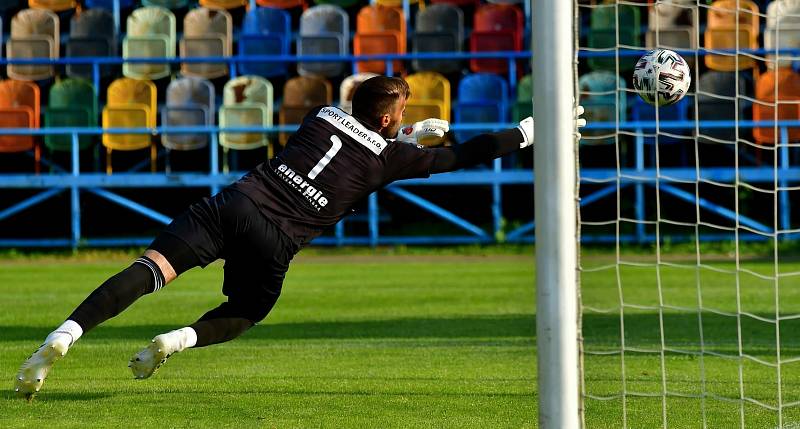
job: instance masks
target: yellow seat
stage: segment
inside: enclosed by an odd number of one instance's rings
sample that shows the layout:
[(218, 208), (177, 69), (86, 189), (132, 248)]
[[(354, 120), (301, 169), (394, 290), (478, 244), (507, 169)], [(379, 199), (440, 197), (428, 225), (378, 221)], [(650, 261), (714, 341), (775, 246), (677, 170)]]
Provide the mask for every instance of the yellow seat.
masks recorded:
[(228, 10), (235, 9), (241, 7), (249, 7), (249, 0), (200, 0), (199, 3), (200, 6), (213, 9), (223, 9)]
[[(223, 91), (223, 105), (219, 110), (219, 127), (271, 127), (273, 123), (273, 86), (268, 80), (262, 77), (253, 75), (244, 75), (231, 80), (225, 84)], [(228, 157), (230, 149), (239, 150), (251, 150), (267, 146), (267, 156), (272, 157), (272, 147), (266, 133), (241, 132), (224, 132), (219, 134), (219, 142), (223, 149), (223, 172), (229, 172)]]
[[(708, 11), (704, 43), (707, 50), (736, 50), (738, 38), (738, 49), (758, 49), (759, 21), (758, 6), (750, 0), (718, 0), (712, 3)], [(729, 54), (713, 54), (705, 56), (705, 64), (710, 69), (721, 71), (733, 71), (755, 67), (755, 60), (750, 56)]]
[(450, 84), (447, 78), (436, 72), (421, 72), (407, 76), (406, 80), (410, 86), (411, 96), (406, 105), (406, 114), (404, 120), (405, 123), (413, 123), (429, 118), (437, 118), (450, 121), (451, 99)]
[[(152, 81), (124, 78), (118, 78), (108, 87), (107, 96), (107, 104), (103, 110), (102, 121), (103, 128), (156, 128), (156, 88)], [(121, 134), (104, 133), (102, 137), (102, 144), (106, 147), (107, 157), (107, 165), (106, 170), (109, 175), (112, 171), (111, 155), (113, 150), (138, 150), (150, 147), (151, 165), (151, 171), (155, 172), (157, 155), (156, 147), (149, 133)]]

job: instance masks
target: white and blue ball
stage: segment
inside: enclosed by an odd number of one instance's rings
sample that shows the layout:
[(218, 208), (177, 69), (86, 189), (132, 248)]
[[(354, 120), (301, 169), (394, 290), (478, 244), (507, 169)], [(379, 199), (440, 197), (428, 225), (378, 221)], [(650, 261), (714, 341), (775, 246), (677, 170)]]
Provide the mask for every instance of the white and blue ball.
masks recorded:
[(633, 85), (638, 94), (643, 100), (652, 105), (664, 106), (674, 104), (683, 98), (688, 91), (691, 83), (691, 72), (686, 62), (680, 55), (673, 51), (659, 48), (650, 51), (641, 57), (636, 64), (633, 75)]

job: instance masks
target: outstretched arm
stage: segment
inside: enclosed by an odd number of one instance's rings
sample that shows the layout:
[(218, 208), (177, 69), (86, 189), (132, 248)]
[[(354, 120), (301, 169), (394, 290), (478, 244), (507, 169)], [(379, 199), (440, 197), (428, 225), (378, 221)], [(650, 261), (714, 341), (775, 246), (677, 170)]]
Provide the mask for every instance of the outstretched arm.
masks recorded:
[[(431, 167), (430, 173), (439, 173), (457, 170), (492, 160), (533, 144), (534, 128), (534, 122), (531, 116), (520, 122), (518, 127), (494, 133), (481, 134), (461, 144), (452, 147), (432, 149), (436, 155)], [(577, 129), (586, 125), (585, 119), (580, 118), (584, 110), (582, 106), (578, 106), (575, 110), (576, 139), (580, 139), (580, 134)]]

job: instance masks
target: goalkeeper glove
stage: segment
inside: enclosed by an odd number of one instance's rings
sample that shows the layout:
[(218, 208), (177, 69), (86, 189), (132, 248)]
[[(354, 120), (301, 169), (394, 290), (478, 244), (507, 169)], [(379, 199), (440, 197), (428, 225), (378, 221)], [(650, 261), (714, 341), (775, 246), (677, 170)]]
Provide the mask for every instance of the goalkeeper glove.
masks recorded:
[[(533, 144), (534, 132), (534, 121), (532, 117), (528, 117), (521, 121), (519, 126), (517, 128), (522, 132), (524, 141), (520, 144), (520, 148), (524, 148)], [(586, 126), (586, 120), (580, 117), (584, 112), (584, 108), (579, 105), (574, 109), (575, 125), (575, 131), (574, 135), (576, 140), (580, 140), (581, 136), (579, 128)]]
[(441, 143), (444, 137), (445, 133), (449, 131), (449, 122), (439, 119), (431, 118), (418, 122), (412, 125), (402, 126), (395, 140), (404, 143), (414, 143), (426, 146), (434, 146)]

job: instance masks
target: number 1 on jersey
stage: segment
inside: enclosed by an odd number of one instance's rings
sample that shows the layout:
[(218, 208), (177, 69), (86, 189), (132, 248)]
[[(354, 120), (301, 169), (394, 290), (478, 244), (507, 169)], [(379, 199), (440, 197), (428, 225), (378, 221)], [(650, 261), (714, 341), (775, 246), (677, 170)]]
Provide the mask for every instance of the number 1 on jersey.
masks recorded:
[(335, 135), (331, 135), (330, 139), (333, 144), (332, 148), (330, 149), (308, 174), (308, 178), (312, 180), (316, 178), (319, 173), (329, 164), (332, 159), (338, 152), (342, 148), (342, 143), (340, 139)]

